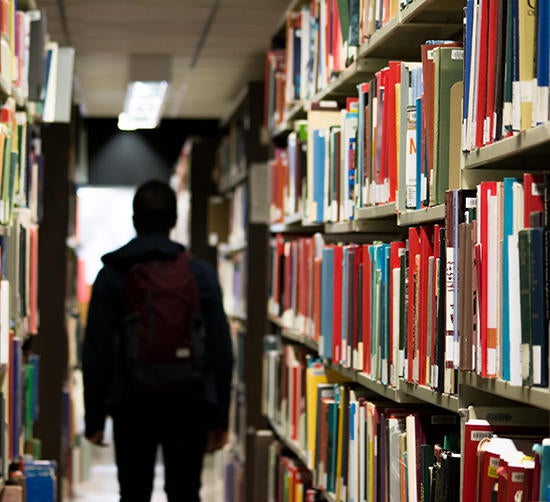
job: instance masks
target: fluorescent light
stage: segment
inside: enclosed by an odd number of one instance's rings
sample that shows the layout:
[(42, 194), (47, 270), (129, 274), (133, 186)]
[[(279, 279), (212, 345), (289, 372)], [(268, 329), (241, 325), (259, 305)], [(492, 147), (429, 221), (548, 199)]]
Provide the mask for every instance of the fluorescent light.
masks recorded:
[(167, 81), (136, 81), (128, 84), (123, 113), (119, 115), (118, 127), (123, 130), (150, 129), (157, 127), (161, 117), (162, 110), (168, 87)]

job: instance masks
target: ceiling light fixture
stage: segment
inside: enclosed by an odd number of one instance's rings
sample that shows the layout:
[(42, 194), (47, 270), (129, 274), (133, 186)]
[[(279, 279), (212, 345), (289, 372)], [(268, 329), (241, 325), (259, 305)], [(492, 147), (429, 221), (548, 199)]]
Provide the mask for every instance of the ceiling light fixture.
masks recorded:
[(169, 55), (130, 55), (130, 81), (127, 88), (123, 111), (118, 118), (118, 127), (122, 130), (150, 129), (155, 128), (159, 125), (162, 115), (165, 100), (171, 75), (171, 60)]

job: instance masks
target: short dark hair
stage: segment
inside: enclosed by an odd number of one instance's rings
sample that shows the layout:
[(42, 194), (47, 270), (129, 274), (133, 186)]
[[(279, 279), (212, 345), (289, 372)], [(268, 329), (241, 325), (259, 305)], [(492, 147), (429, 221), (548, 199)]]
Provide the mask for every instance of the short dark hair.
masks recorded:
[(174, 227), (177, 219), (177, 203), (175, 193), (167, 183), (157, 180), (151, 180), (138, 187), (133, 199), (133, 218), (134, 226), (138, 234), (169, 233), (170, 229)]

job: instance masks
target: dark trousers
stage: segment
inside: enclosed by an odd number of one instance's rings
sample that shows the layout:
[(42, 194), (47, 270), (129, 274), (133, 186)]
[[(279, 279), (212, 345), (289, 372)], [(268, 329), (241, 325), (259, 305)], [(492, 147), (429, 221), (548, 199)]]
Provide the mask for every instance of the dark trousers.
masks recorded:
[(134, 400), (119, 404), (113, 412), (114, 444), (120, 490), (120, 502), (150, 502), (153, 487), (155, 463), (159, 446), (161, 447), (165, 474), (164, 488), (169, 502), (200, 502), (201, 473), (208, 434), (207, 416), (198, 404), (176, 405), (170, 400), (154, 400)]

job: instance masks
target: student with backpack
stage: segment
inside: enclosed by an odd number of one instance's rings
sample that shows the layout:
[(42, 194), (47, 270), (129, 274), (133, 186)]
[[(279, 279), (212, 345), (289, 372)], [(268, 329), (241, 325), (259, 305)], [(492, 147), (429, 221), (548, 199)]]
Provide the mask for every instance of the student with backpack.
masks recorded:
[(104, 265), (94, 282), (89, 309), (83, 349), (83, 364), (86, 437), (96, 445), (103, 445), (103, 431), (107, 415), (112, 416), (115, 453), (121, 502), (150, 502), (157, 450), (161, 446), (165, 473), (165, 489), (169, 502), (199, 502), (200, 480), (204, 453), (221, 447), (226, 443), (233, 359), (228, 323), (223, 309), (221, 291), (215, 269), (205, 262), (192, 256), (183, 246), (169, 239), (169, 233), (178, 219), (175, 193), (166, 183), (151, 180), (138, 188), (133, 199), (133, 221), (137, 236), (122, 247), (102, 257)]

